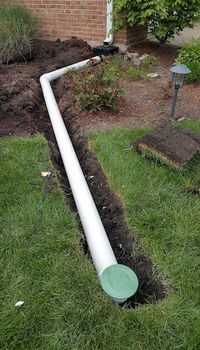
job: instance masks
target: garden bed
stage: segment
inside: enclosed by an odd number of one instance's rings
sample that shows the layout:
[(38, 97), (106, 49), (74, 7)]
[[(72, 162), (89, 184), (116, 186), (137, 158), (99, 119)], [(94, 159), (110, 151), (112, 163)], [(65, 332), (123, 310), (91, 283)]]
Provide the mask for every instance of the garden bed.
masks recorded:
[[(82, 40), (73, 39), (64, 43), (58, 42), (40, 42), (36, 45), (41, 49), (33, 51), (33, 61), (26, 63), (14, 63), (8, 66), (0, 65), (0, 111), (3, 116), (1, 123), (1, 136), (8, 133), (27, 134), (31, 134), (34, 128), (34, 120), (41, 117), (45, 110), (43, 99), (39, 83), (39, 78), (43, 73), (51, 71), (79, 61), (87, 58), (92, 57), (92, 51)], [(54, 83), (56, 89), (57, 97), (65, 102), (68, 108), (79, 115), (80, 123), (84, 131), (99, 130), (117, 127), (142, 127), (152, 125), (156, 125), (169, 120), (170, 110), (173, 90), (171, 84), (171, 76), (169, 69), (173, 62), (177, 54), (177, 49), (173, 47), (161, 48), (155, 44), (139, 45), (134, 50), (141, 54), (146, 53), (150, 53), (155, 55), (158, 61), (158, 66), (155, 70), (160, 74), (160, 78), (148, 81), (133, 81), (126, 79), (121, 79), (121, 85), (126, 92), (116, 112), (101, 111), (97, 113), (80, 112), (74, 104), (74, 98), (70, 92), (65, 76)], [(199, 119), (200, 101), (200, 85), (194, 84), (190, 84), (181, 89), (179, 96), (177, 108), (177, 118), (195, 119)]]

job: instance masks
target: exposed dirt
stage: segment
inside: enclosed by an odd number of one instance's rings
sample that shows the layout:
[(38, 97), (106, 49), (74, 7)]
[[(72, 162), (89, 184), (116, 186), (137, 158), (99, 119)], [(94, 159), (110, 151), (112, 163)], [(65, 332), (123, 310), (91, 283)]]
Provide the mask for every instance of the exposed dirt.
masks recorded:
[(43, 102), (41, 89), (39, 82), (39, 77), (46, 72), (49, 72), (91, 57), (92, 55), (92, 50), (84, 41), (73, 38), (73, 39), (63, 42), (59, 40), (55, 42), (41, 41), (36, 42), (32, 55), (33, 60), (27, 63), (23, 62), (12, 64), (7, 66), (3, 65), (0, 65), (0, 109), (1, 125), (0, 136), (16, 134), (19, 135), (32, 135), (36, 130), (33, 121), (33, 115), (37, 118), (36, 111), (43, 109), (45, 112), (45, 106)]
[[(169, 84), (170, 76), (166, 68), (160, 65), (158, 69), (162, 78), (156, 80), (143, 82), (122, 81), (126, 91), (126, 95), (119, 108), (118, 113), (101, 112), (97, 114), (89, 114), (85, 112), (80, 112), (74, 103), (74, 99), (69, 90), (66, 78), (62, 78), (54, 83), (54, 90), (64, 119), (85, 175), (118, 261), (132, 267), (139, 277), (140, 285), (138, 293), (127, 305), (133, 307), (139, 304), (148, 303), (164, 298), (166, 292), (162, 282), (158, 280), (154, 274), (154, 267), (150, 258), (141, 253), (136, 258), (132, 258), (133, 246), (124, 219), (124, 213), (123, 204), (115, 193), (110, 189), (105, 175), (93, 153), (89, 150), (86, 134), (88, 130), (100, 129), (125, 125), (134, 127), (157, 124), (168, 119), (168, 109), (170, 108), (171, 88)], [(72, 208), (76, 210), (57, 147), (43, 98), (39, 82), (40, 74), (74, 63), (92, 56), (91, 48), (84, 42), (77, 39), (73, 39), (64, 43), (58, 42), (37, 42), (38, 47), (34, 53), (32, 62), (24, 63), (17, 63), (7, 66), (0, 66), (0, 105), (1, 125), (0, 136), (17, 135), (32, 135), (38, 132), (43, 132), (49, 142), (54, 164), (63, 189), (71, 204)], [(184, 116), (198, 118), (199, 114), (200, 104), (198, 97), (200, 90), (197, 86), (185, 87), (187, 94), (181, 96), (181, 101), (184, 105), (179, 104), (179, 109), (184, 112)], [(48, 195), (51, 188), (51, 183), (44, 192)], [(190, 98), (193, 102), (192, 105), (188, 103)], [(84, 248), (87, 253), (87, 247), (84, 242)], [(191, 90), (196, 91), (193, 96)]]
[(196, 153), (200, 151), (200, 134), (195, 134), (188, 130), (182, 128), (169, 125), (166, 125), (155, 129), (151, 132), (137, 139), (134, 144), (138, 152), (142, 152), (143, 150), (159, 156), (164, 160), (168, 161), (173, 165), (178, 166), (182, 166), (189, 162), (196, 154)]
[[(164, 298), (166, 290), (163, 284), (158, 280), (154, 274), (154, 267), (150, 258), (142, 253), (135, 258), (132, 257), (133, 249), (133, 243), (124, 220), (124, 208), (123, 204), (115, 192), (108, 185), (106, 176), (103, 171), (94, 154), (90, 151), (87, 139), (80, 130), (79, 118), (77, 114), (69, 113), (66, 107), (66, 101), (62, 98), (59, 102), (59, 106), (62, 113), (63, 117), (77, 154), (91, 192), (102, 220), (115, 254), (119, 263), (125, 264), (133, 269), (139, 277), (139, 289), (136, 295), (125, 304), (129, 307), (134, 307), (140, 304), (148, 303), (152, 303)], [(68, 196), (70, 196), (65, 173), (62, 166), (60, 167), (62, 163), (58, 153), (55, 151), (56, 146), (51, 143), (54, 155), (54, 161), (59, 169), (62, 180), (62, 183), (65, 187), (65, 192), (67, 189)], [(86, 254), (88, 254), (88, 249), (86, 241), (83, 239), (82, 243)], [(50, 136), (46, 128), (46, 136), (49, 140)], [(72, 204), (73, 210), (76, 210), (74, 203)]]
[(187, 192), (195, 196), (200, 196), (200, 184), (199, 182), (199, 187), (195, 187), (189, 186), (187, 188)]

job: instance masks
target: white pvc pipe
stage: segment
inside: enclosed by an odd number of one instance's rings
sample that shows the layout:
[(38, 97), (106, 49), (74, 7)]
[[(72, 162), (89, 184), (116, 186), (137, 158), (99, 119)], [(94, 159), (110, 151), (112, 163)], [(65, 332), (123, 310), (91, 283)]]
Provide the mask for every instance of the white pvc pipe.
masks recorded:
[[(92, 60), (86, 60), (79, 63), (74, 64), (65, 68), (60, 69), (50, 73), (44, 74), (40, 79), (45, 101), (53, 128), (58, 145), (74, 198), (85, 234), (93, 262), (98, 275), (101, 276), (102, 272), (108, 267), (117, 263), (117, 262), (96, 207), (86, 181), (78, 160), (69, 136), (64, 123), (56, 101), (51, 87), (50, 82), (58, 78), (68, 71), (75, 69), (79, 69), (87, 65)], [(100, 62), (101, 58), (97, 56), (91, 59), (96, 62)]]
[(86, 181), (64, 123), (56, 101), (51, 87), (50, 82), (60, 77), (68, 71), (82, 68), (89, 64), (93, 65), (101, 61), (100, 56), (95, 57), (43, 75), (41, 76), (40, 80), (46, 104), (54, 132), (62, 158), (80, 218), (85, 234), (92, 259), (103, 289), (115, 302), (119, 304), (125, 302), (130, 296), (134, 295), (138, 287), (138, 279), (134, 272), (126, 266), (118, 264), (99, 215)]
[(104, 44), (107, 45), (111, 45), (113, 43), (114, 39), (114, 34), (112, 33), (113, 23), (113, 14), (114, 4), (114, 0), (107, 0), (107, 22), (106, 35), (106, 39), (104, 40)]

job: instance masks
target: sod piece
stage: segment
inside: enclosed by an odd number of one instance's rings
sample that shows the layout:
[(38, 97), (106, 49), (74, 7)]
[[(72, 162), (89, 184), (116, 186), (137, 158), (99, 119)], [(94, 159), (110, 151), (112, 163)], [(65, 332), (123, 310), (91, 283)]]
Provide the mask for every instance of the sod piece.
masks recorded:
[(196, 134), (189, 130), (178, 127), (172, 126), (166, 125), (168, 126), (162, 126), (143, 136), (139, 138), (134, 142), (134, 146), (138, 152), (141, 152), (147, 154), (170, 164), (177, 167), (182, 166), (188, 163), (196, 154), (200, 149), (200, 134)]

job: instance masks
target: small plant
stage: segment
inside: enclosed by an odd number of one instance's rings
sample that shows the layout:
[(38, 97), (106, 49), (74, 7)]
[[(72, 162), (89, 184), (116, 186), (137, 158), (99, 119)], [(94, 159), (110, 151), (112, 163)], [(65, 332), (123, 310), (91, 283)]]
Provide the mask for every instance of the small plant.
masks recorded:
[(113, 67), (115, 69), (116, 73), (120, 73), (120, 72), (123, 68), (125, 66), (125, 62), (121, 56), (119, 55), (113, 55), (111, 60), (109, 60), (109, 67)]
[(130, 78), (132, 80), (139, 80), (143, 78), (143, 72), (140, 68), (130, 67), (129, 67), (127, 72), (128, 78)]
[(153, 55), (147, 55), (146, 57), (141, 60), (141, 64), (140, 67), (134, 67), (130, 66), (127, 70), (127, 75), (129, 79), (136, 80), (145, 79), (148, 72), (152, 71), (156, 64), (156, 57)]
[(148, 70), (150, 69), (150, 70), (155, 67), (156, 63), (156, 61), (157, 61), (155, 56), (153, 55), (148, 55), (147, 57), (142, 60), (141, 67)]
[(200, 82), (200, 40), (196, 40), (192, 42), (184, 45), (179, 52), (179, 54), (176, 60), (176, 64), (183, 64), (187, 65), (191, 72), (186, 78), (186, 83), (195, 82)]
[(76, 97), (79, 106), (82, 110), (85, 109), (92, 112), (100, 110), (104, 108), (112, 109), (116, 109), (119, 95), (120, 97), (123, 93), (123, 90), (119, 86), (120, 71), (119, 66), (115, 61), (110, 60), (106, 60), (100, 65), (96, 67), (91, 67), (84, 70), (80, 72), (73, 72), (71, 76), (72, 80), (72, 87)]
[(24, 6), (1, 5), (0, 8), (0, 54), (3, 60), (8, 62), (17, 58), (20, 56), (24, 58), (28, 53), (31, 57), (31, 45), (36, 29), (36, 21)]

